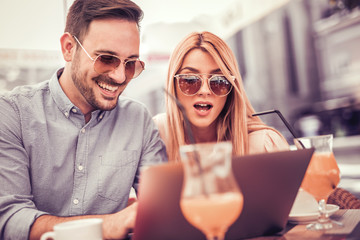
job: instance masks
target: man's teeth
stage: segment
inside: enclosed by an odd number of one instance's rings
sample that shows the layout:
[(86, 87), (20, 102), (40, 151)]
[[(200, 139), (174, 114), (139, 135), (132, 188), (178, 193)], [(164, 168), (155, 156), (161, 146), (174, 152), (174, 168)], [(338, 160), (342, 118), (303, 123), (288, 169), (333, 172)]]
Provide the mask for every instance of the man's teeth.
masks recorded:
[(114, 86), (113, 86), (100, 82), (97, 84), (102, 88), (108, 91), (112, 91), (113, 92), (117, 90), (119, 88)]

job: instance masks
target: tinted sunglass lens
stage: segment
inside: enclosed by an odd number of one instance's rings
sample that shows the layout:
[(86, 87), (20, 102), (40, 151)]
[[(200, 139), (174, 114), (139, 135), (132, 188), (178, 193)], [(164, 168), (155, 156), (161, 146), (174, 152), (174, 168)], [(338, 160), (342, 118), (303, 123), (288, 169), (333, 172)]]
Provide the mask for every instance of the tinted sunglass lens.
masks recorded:
[[(94, 66), (94, 68), (96, 72), (101, 74), (110, 72), (118, 68), (121, 63), (121, 60), (115, 56), (107, 55), (99, 55), (96, 59)], [(134, 78), (138, 76), (143, 70), (145, 65), (143, 61), (137, 60), (130, 60), (125, 62), (125, 73), (127, 78)]]
[(193, 95), (197, 93), (201, 87), (201, 80), (199, 77), (195, 76), (179, 76), (178, 78), (179, 86), (180, 90), (186, 95)]
[(135, 78), (143, 71), (145, 63), (139, 60), (130, 60), (126, 62), (125, 65), (126, 76), (129, 78)]
[(226, 95), (231, 91), (232, 87), (231, 83), (223, 76), (215, 76), (211, 78), (210, 83), (210, 87), (213, 93), (219, 96), (224, 96)]
[(121, 63), (120, 59), (114, 56), (108, 55), (99, 55), (96, 59), (94, 66), (96, 72), (101, 73), (107, 73), (112, 71), (117, 68), (120, 64)]
[(128, 79), (129, 78), (133, 78), (133, 77), (135, 74), (136, 65), (136, 61), (127, 61), (125, 64), (125, 73)]

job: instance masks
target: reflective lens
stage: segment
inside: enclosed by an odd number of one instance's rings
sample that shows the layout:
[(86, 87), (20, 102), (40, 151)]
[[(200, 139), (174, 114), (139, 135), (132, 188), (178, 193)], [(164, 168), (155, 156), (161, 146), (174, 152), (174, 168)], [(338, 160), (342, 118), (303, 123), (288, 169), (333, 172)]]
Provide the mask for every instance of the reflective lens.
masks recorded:
[(182, 92), (186, 95), (195, 95), (200, 89), (202, 85), (202, 79), (197, 76), (191, 75), (176, 75), (175, 77), (177, 78), (179, 87)]
[(232, 88), (232, 84), (224, 77), (226, 76), (214, 76), (209, 79), (209, 85), (212, 92), (216, 95), (221, 96), (225, 96), (230, 92)]
[[(179, 74), (174, 76), (177, 80), (179, 89), (186, 95), (191, 96), (196, 94), (200, 90), (203, 83), (203, 80), (200, 75), (188, 74)], [(232, 84), (228, 81), (226, 77), (222, 75), (212, 75), (208, 80), (208, 84), (210, 89), (215, 95), (220, 96), (225, 96), (230, 93), (230, 92), (232, 88)]]

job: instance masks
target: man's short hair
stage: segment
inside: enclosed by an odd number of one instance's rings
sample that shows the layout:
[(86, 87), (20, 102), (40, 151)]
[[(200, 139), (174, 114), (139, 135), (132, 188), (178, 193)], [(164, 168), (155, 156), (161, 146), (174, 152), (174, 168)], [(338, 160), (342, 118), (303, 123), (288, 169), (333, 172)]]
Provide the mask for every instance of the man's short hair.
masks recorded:
[(143, 12), (139, 6), (133, 2), (129, 0), (75, 0), (69, 9), (66, 21), (65, 32), (68, 32), (73, 35), (77, 36), (80, 41), (86, 34), (88, 30), (90, 24), (93, 20), (100, 19), (113, 18), (124, 19), (132, 22), (136, 22), (138, 26), (143, 17)]

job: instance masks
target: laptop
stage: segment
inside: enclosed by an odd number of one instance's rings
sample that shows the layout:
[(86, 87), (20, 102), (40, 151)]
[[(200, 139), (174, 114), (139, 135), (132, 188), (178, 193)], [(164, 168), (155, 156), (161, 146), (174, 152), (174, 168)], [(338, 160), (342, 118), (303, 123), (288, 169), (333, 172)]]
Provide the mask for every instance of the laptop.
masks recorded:
[[(288, 151), (233, 157), (232, 164), (234, 175), (244, 195), (244, 204), (242, 212), (238, 218), (228, 230), (225, 236), (225, 240), (231, 240), (276, 234), (285, 228), (289, 214), (314, 150), (310, 149), (301, 149), (303, 150)], [(150, 167), (142, 173), (138, 194), (138, 210), (132, 240), (165, 240), (206, 239), (204, 234), (187, 222), (182, 213), (179, 204), (183, 178), (183, 169), (181, 163), (168, 163)]]

